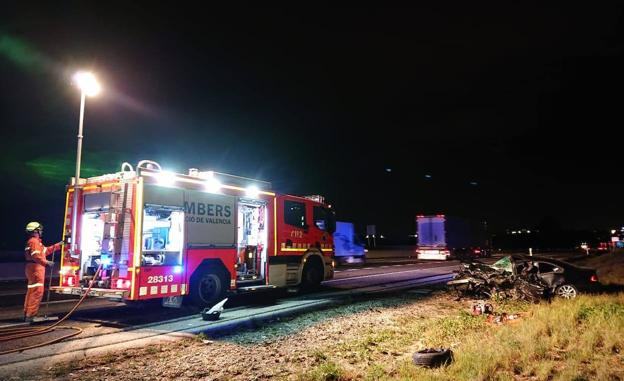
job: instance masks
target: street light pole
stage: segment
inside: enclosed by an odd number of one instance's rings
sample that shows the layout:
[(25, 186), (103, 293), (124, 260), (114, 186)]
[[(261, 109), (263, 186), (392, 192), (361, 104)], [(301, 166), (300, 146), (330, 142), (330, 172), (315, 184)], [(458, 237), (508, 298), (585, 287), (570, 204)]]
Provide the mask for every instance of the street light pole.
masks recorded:
[(74, 253), (76, 249), (76, 232), (78, 213), (78, 202), (79, 198), (78, 194), (78, 190), (80, 175), (83, 132), (84, 112), (86, 96), (85, 91), (81, 89), (80, 117), (79, 118), (79, 128), (77, 138), (77, 147), (76, 164), (74, 182), (74, 193), (72, 211), (72, 220), (71, 241), (72, 253)]
[(79, 121), (79, 128), (77, 138), (77, 148), (76, 165), (74, 181), (74, 193), (72, 209), (71, 245), (71, 255), (75, 255), (77, 247), (76, 241), (78, 213), (79, 189), (82, 147), (84, 116), (84, 112), (86, 100), (86, 96), (94, 96), (98, 94), (101, 88), (94, 75), (89, 72), (79, 72), (74, 75), (74, 80), (76, 84), (80, 89), (81, 93), (80, 114)]

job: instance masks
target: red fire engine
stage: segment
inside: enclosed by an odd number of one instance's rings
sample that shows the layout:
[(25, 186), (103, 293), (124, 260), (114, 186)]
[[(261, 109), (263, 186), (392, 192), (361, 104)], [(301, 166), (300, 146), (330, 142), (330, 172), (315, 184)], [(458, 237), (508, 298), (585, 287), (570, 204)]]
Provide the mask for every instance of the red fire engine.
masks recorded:
[(184, 297), (200, 307), (214, 304), (229, 291), (239, 292), (278, 287), (313, 287), (334, 276), (334, 249), (332, 235), (335, 229), (334, 213), (320, 196), (299, 197), (274, 193), (267, 182), (210, 171), (204, 173), (192, 168), (186, 175), (163, 171), (158, 163), (143, 160), (134, 168), (125, 162), (119, 172), (80, 180), (78, 186), (68, 184), (66, 199), (64, 237), (71, 235), (72, 222), (73, 192), (79, 192), (75, 240), (62, 251), (60, 285), (51, 289), (59, 294), (84, 294), (98, 267), (102, 268), (89, 295), (128, 301), (162, 298), (164, 306), (179, 306)]

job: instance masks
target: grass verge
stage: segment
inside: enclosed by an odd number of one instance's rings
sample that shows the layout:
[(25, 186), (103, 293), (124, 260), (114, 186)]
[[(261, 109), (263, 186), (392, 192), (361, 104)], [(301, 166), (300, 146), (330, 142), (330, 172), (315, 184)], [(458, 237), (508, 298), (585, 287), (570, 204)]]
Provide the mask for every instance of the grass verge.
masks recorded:
[[(451, 380), (624, 380), (624, 358), (620, 352), (624, 345), (624, 294), (611, 295), (582, 296), (574, 300), (556, 300), (550, 304), (531, 305), (517, 304), (498, 305), (498, 311), (514, 312), (525, 311), (524, 316), (517, 324), (497, 326), (491, 325), (481, 316), (473, 316), (464, 311), (437, 318), (420, 318), (408, 314), (396, 316), (392, 323), (372, 329), (338, 345), (326, 348), (319, 364), (298, 375), (301, 380), (340, 380), (357, 379), (380, 380), (388, 379)], [(425, 347), (451, 347), (454, 352), (454, 362), (446, 368), (428, 369), (414, 366), (411, 361), (411, 353)]]

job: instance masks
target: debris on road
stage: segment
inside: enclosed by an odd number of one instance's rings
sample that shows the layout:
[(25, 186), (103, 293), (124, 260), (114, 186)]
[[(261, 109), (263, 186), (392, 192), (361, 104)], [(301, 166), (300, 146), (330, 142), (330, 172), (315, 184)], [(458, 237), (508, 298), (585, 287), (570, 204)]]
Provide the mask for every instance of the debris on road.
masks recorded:
[(220, 315), (224, 309), (224, 306), (228, 299), (229, 298), (225, 298), (218, 303), (213, 306), (214, 307), (204, 309), (201, 314), (203, 320), (208, 321), (214, 321), (219, 320), (220, 316)]
[(496, 325), (500, 325), (508, 323), (516, 323), (520, 321), (519, 318), (520, 320), (521, 315), (519, 314), (509, 314), (502, 312), (504, 313), (496, 314), (492, 314), (488, 315), (487, 319), (486, 319), (488, 323)]
[(482, 300), (480, 300), (476, 303), (472, 304), (471, 311), (473, 316), (477, 316), (482, 315), (486, 317), (486, 321), (491, 324), (501, 325), (507, 323), (507, 322), (514, 323), (518, 322), (521, 315), (517, 313), (513, 314), (509, 314), (505, 312), (495, 312), (493, 305)]
[(488, 314), (492, 314), (493, 312), (493, 306), (490, 304), (483, 301), (480, 301), (475, 304), (473, 304), (472, 309), (472, 314), (475, 315)]

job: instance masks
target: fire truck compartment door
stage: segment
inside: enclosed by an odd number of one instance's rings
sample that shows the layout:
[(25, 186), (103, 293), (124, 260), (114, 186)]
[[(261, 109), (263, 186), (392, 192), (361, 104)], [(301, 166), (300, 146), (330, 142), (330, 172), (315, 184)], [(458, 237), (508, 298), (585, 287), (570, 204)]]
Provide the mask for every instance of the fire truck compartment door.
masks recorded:
[(86, 212), (101, 211), (110, 209), (111, 196), (111, 192), (102, 192), (98, 193), (89, 193), (84, 195), (84, 211)]
[(143, 197), (145, 204), (157, 205), (183, 208), (184, 204), (184, 195), (182, 189), (162, 187), (155, 185), (146, 185), (144, 187)]

